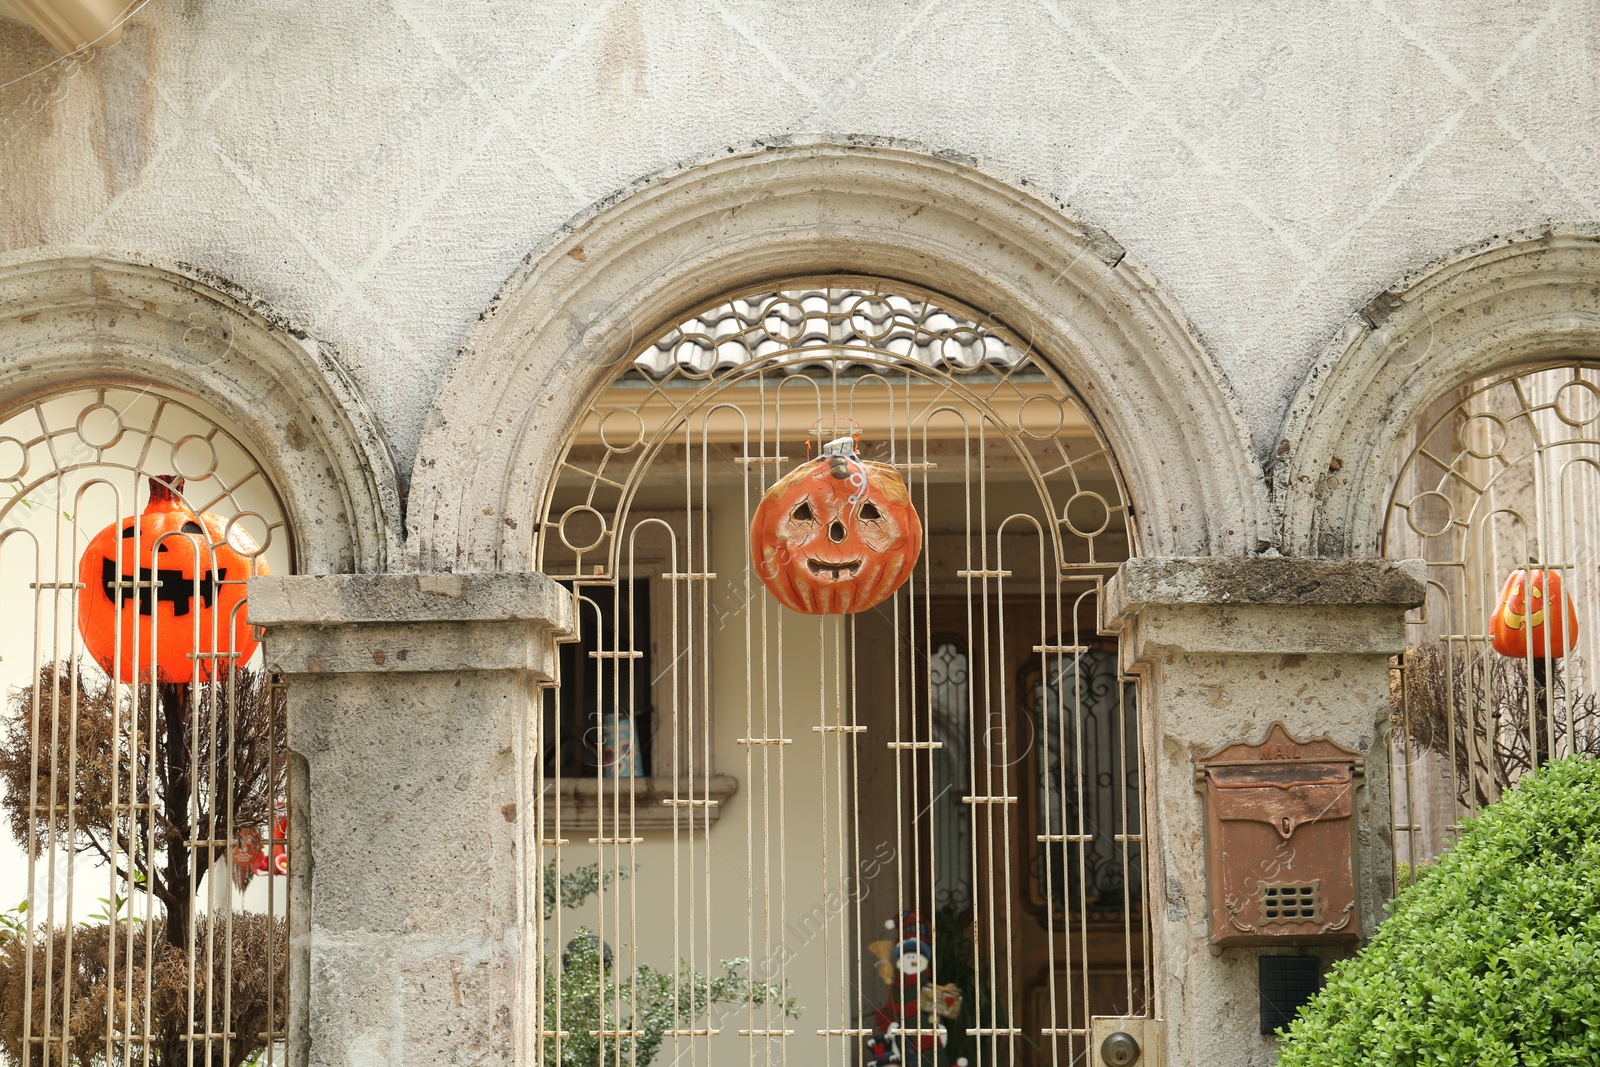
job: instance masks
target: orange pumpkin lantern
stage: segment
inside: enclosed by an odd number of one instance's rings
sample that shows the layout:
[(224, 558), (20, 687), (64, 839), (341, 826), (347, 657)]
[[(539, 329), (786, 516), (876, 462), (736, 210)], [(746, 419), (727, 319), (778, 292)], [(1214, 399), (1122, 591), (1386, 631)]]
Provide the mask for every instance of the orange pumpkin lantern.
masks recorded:
[(847, 614), (865, 611), (883, 602), (909, 578), (923, 545), (921, 524), (904, 481), (891, 465), (860, 460), (849, 436), (824, 445), (823, 454), (780, 479), (762, 497), (751, 524), (751, 547), (757, 577), (785, 607), (804, 614)]
[(1490, 625), (1492, 645), (1497, 652), (1512, 658), (1559, 659), (1575, 646), (1578, 634), (1578, 616), (1570, 597), (1564, 595), (1559, 574), (1553, 570), (1516, 570), (1507, 578)]
[(260, 549), (243, 530), (212, 513), (195, 514), (180, 498), (183, 479), (151, 479), (149, 500), (141, 517), (126, 517), (105, 527), (92, 539), (79, 560), (78, 627), (89, 655), (110, 674), (116, 664), (118, 607), (120, 601), (121, 640), (119, 682), (148, 681), (153, 640), (156, 681), (188, 683), (197, 665), (201, 682), (226, 673), (215, 669), (210, 653), (238, 652), (235, 665), (246, 661), (258, 645), (242, 605), (246, 595), (243, 579), (268, 572), (264, 561), (254, 558)]

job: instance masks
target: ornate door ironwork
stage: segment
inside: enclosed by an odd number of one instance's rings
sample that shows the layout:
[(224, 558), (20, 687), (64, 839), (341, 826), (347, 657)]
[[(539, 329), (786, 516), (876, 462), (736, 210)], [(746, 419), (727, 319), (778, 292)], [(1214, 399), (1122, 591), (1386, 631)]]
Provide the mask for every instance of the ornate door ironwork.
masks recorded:
[[(1150, 944), (1143, 912), (1139, 741), (1131, 687), (1116, 675), (1115, 638), (1099, 630), (1102, 583), (1133, 550), (1129, 510), (1112, 455), (1070, 388), (1003, 328), (946, 300), (856, 277), (795, 282), (707, 307), (646, 348), (586, 407), (536, 521), (538, 566), (574, 589), (580, 627), (560, 678), (547, 698), (540, 728), (536, 936), (545, 950), (534, 994), (544, 1057), (669, 1055), (686, 1062), (870, 1063), (897, 951), (872, 944), (931, 924), (931, 984), (959, 989), (961, 1006), (899, 1027), (903, 1050), (928, 1043), (925, 1062), (1042, 1063), (1083, 1054), (1089, 1015), (1143, 1012)], [(862, 458), (890, 464), (906, 479), (926, 535), (913, 576), (890, 600), (857, 615), (807, 616), (782, 608), (751, 569), (750, 522), (763, 492), (838, 435), (858, 435)]]

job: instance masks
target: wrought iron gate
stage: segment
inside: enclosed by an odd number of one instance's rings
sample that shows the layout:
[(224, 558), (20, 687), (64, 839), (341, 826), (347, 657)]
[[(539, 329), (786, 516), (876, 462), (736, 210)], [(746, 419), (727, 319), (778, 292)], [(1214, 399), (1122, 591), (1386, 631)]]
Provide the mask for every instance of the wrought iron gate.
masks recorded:
[[(1089, 1015), (1143, 1013), (1150, 951), (1143, 892), (1139, 738), (1132, 686), (1118, 676), (1115, 639), (1099, 628), (1102, 583), (1134, 549), (1127, 505), (1112, 456), (1072, 391), (1003, 329), (942, 299), (857, 278), (803, 281), (709, 306), (642, 351), (591, 403), (572, 433), (536, 529), (539, 567), (573, 589), (579, 624), (541, 719), (537, 938), (544, 951), (535, 997), (544, 1062), (746, 1062), (861, 1063), (895, 1042), (907, 1062), (1070, 1063), (1083, 1054)], [(855, 615), (790, 612), (762, 587), (751, 562), (752, 515), (772, 484), (841, 435), (904, 476), (925, 534), (911, 579), (888, 601)], [(858, 560), (823, 565), (833, 579)]]
[(131, 385), (68, 389), (0, 415), (0, 677), (6, 695), (0, 717), (0, 893), (0, 1058), (17, 1065), (147, 1065), (272, 1063), (283, 1058), (287, 893), (285, 734), (280, 691), (252, 658), (256, 637), (245, 620), (244, 588), (250, 575), (294, 566), (282, 504), (260, 465), (214, 411), (155, 389)]
[(1600, 370), (1575, 363), (1519, 372), (1473, 383), (1443, 399), (1426, 415), (1397, 471), (1384, 536), (1384, 554), (1428, 561), (1428, 603), (1410, 619), (1408, 645), (1392, 685), (1396, 744), (1394, 785), (1396, 853), (1402, 879), (1449, 846), (1461, 817), (1476, 810), (1544, 761), (1577, 751), (1600, 753), (1600, 707), (1594, 671), (1600, 663), (1600, 571)]

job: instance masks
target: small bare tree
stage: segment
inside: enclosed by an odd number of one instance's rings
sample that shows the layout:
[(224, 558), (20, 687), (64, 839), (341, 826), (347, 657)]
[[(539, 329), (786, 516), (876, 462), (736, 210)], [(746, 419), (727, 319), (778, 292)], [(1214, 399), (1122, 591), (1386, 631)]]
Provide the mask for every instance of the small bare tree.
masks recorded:
[(1433, 752), (1452, 767), (1458, 802), (1479, 807), (1494, 802), (1524, 774), (1552, 758), (1576, 752), (1600, 755), (1600, 700), (1594, 692), (1570, 684), (1579, 671), (1576, 661), (1515, 660), (1486, 650), (1432, 643), (1408, 647), (1402, 669), (1391, 675), (1391, 719), (1397, 733), (1406, 737), (1412, 753)]

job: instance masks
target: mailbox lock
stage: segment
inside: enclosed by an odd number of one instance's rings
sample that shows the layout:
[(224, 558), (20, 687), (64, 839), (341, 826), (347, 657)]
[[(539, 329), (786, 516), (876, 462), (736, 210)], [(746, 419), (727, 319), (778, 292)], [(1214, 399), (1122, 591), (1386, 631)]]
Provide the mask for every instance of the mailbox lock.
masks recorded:
[(1101, 1045), (1100, 1052), (1102, 1061), (1110, 1067), (1128, 1067), (1140, 1059), (1141, 1049), (1136, 1039), (1126, 1032), (1118, 1031), (1107, 1036)]

